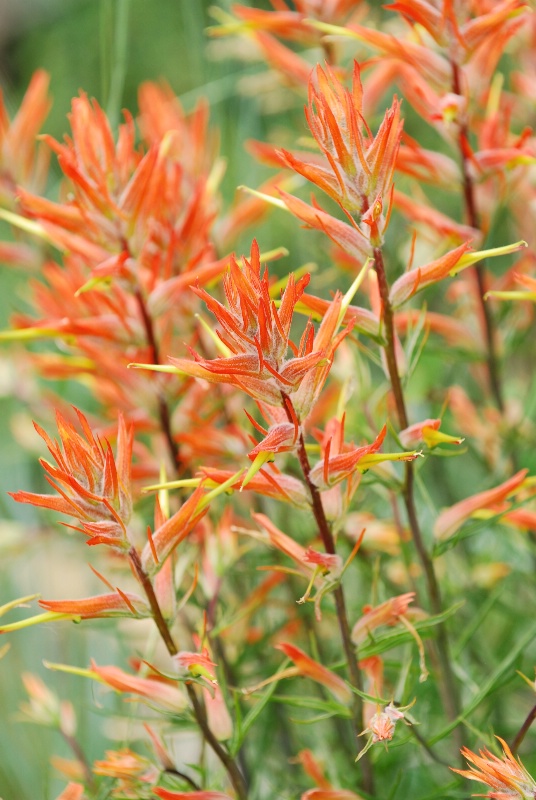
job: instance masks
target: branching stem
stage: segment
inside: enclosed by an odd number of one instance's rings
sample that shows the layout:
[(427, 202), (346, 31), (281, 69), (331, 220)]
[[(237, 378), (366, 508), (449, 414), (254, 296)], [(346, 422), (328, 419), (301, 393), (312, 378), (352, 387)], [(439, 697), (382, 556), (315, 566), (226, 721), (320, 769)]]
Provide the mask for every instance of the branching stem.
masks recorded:
[[(310, 494), (312, 509), (320, 536), (326, 553), (335, 555), (336, 551), (333, 535), (325, 513), (320, 493), (310, 477), (311, 468), (305, 445), (303, 433), (300, 432), (297, 453), (303, 475)], [(351, 634), (343, 589), (340, 583), (333, 592), (335, 600), (337, 618), (351, 684), (359, 691), (363, 691), (361, 675), (358, 665), (358, 657), (357, 650), (351, 639)], [(370, 794), (374, 794), (374, 782), (371, 762), (367, 752), (360, 761), (363, 772), (363, 783), (365, 791)], [(353, 701), (353, 722), (356, 736), (360, 734), (364, 728), (362, 698), (356, 694)], [(283, 405), (291, 422), (293, 421), (287, 404), (291, 402), (288, 396), (283, 398)]]
[[(401, 429), (407, 428), (409, 424), (404, 395), (396, 358), (393, 312), (389, 296), (389, 289), (381, 247), (374, 247), (375, 266), (382, 305), (385, 342), (384, 350), (399, 424)], [(424, 573), (429, 600), (433, 612), (436, 616), (442, 612), (442, 602), (439, 584), (436, 577), (433, 562), (427, 551), (421, 532), (415, 505), (414, 492), (414, 468), (412, 462), (405, 462), (405, 480), (402, 492), (412, 538)], [(455, 720), (459, 714), (458, 692), (451, 664), (448, 639), (445, 624), (441, 623), (437, 629), (437, 645), (440, 660), (442, 695), (445, 709), (451, 721)]]
[(520, 729), (516, 735), (513, 742), (511, 749), (513, 754), (516, 755), (518, 750), (531, 726), (536, 719), (536, 704), (530, 711)]
[[(477, 286), (477, 296), (481, 311), (483, 326), (483, 330), (486, 342), (487, 364), (490, 386), (496, 406), (502, 413), (504, 409), (503, 394), (495, 343), (494, 327), (489, 307), (485, 300), (486, 287), (484, 283), (485, 261), (481, 261), (471, 269)], [(463, 182), (463, 191), (467, 220), (472, 228), (477, 230), (481, 229), (479, 217), (476, 206), (473, 180), (470, 174), (467, 156), (467, 148), (469, 141), (469, 133), (466, 121), (462, 120), (459, 126), (458, 140)], [(460, 68), (456, 61), (452, 59), (453, 93), (462, 96)]]
[[(179, 448), (177, 443), (173, 436), (171, 428), (170, 411), (166, 400), (161, 390), (158, 390), (158, 410), (161, 429), (165, 439), (173, 466), (176, 470), (179, 462)], [(161, 363), (159, 349), (154, 330), (153, 322), (146, 305), (141, 289), (137, 287), (135, 294), (146, 335), (146, 338), (152, 354), (152, 361), (156, 365)]]
[[(247, 788), (242, 775), (236, 763), (225, 747), (220, 743), (209, 726), (205, 709), (198, 697), (192, 684), (187, 683), (186, 687), (195, 718), (205, 740), (212, 749), (226, 770), (239, 800), (247, 800)], [(144, 590), (152, 612), (155, 623), (168, 652), (172, 656), (176, 655), (179, 651), (170, 632), (161, 610), (150, 579), (143, 567), (138, 553), (134, 547), (129, 552), (129, 557), (134, 571)]]

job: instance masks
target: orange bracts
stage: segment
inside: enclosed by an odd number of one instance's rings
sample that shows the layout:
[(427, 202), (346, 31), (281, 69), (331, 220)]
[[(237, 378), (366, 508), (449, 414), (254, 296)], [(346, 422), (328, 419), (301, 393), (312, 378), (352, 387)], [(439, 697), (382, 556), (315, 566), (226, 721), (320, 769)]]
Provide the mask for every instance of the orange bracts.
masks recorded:
[(121, 693), (131, 693), (168, 712), (177, 713), (184, 711), (187, 705), (186, 697), (177, 686), (176, 682), (160, 678), (145, 678), (130, 674), (115, 666), (98, 666), (93, 660), (88, 676), (112, 688)]
[(21, 491), (10, 494), (16, 501), (47, 508), (77, 519), (80, 525), (71, 527), (88, 535), (87, 545), (105, 544), (120, 550), (128, 550), (130, 546), (126, 527), (130, 518), (132, 507), (130, 479), (131, 472), (132, 430), (127, 428), (122, 415), (118, 419), (117, 453), (115, 459), (109, 442), (104, 443), (93, 432), (86, 418), (79, 410), (75, 410), (84, 435), (80, 434), (58, 411), (56, 416), (61, 446), (34, 422), (35, 429), (44, 440), (57, 465), (56, 467), (41, 458), (48, 482), (58, 493), (54, 495), (44, 495)]
[(54, 600), (40, 600), (39, 605), (46, 610), (58, 614), (73, 615), (82, 619), (88, 619), (110, 617), (131, 617), (142, 618), (151, 616), (150, 608), (140, 596), (132, 593), (117, 590), (113, 593), (78, 599)]
[(315, 788), (305, 792), (301, 797), (301, 800), (363, 800), (361, 795), (359, 795), (349, 790), (341, 789), (319, 788)]
[(233, 800), (230, 796), (221, 792), (208, 790), (188, 792), (173, 791), (157, 787), (153, 790), (154, 794), (163, 800)]
[(469, 497), (448, 508), (439, 515), (434, 526), (434, 536), (438, 539), (446, 539), (457, 531), (465, 521), (478, 511), (492, 507), (496, 504), (500, 503), (522, 488), (528, 473), (528, 468), (519, 471), (508, 480), (497, 486)]
[(304, 651), (292, 644), (288, 643), (281, 643), (275, 647), (282, 651), (287, 657), (293, 661), (300, 675), (307, 677), (325, 686), (341, 704), (347, 705), (351, 703), (352, 697), (352, 692), (346, 683), (336, 674), (308, 656)]
[(0, 90), (0, 198), (3, 205), (14, 206), (18, 187), (36, 191), (43, 191), (45, 186), (49, 159), (42, 150), (37, 149), (36, 138), (51, 107), (51, 99), (48, 93), (49, 75), (43, 70), (39, 70), (34, 73), (16, 116), (10, 121)]
[(29, 672), (24, 672), (21, 676), (29, 701), (21, 703), (20, 711), (24, 719), (49, 727), (57, 728), (66, 736), (73, 735), (76, 729), (76, 716), (72, 703), (65, 700), (60, 700), (56, 694), (50, 690), (38, 676)]
[(135, 797), (147, 791), (149, 787), (157, 782), (159, 775), (159, 770), (150, 760), (141, 756), (128, 748), (123, 748), (119, 750), (107, 750), (105, 759), (94, 761), (93, 768), (93, 774), (116, 779), (118, 783), (115, 793), (120, 793), (127, 797)]
[[(21, 189), (19, 195), (23, 211), (39, 221), (48, 238), (59, 248), (80, 255), (99, 277), (120, 276), (132, 282), (145, 282), (151, 290), (156, 279), (171, 279), (179, 273), (213, 259), (214, 249), (208, 237), (215, 213), (214, 200), (207, 182), (208, 168), (206, 153), (214, 149), (206, 146), (206, 111), (199, 109), (188, 119), (169, 90), (146, 83), (140, 94), (142, 113), (141, 123), (150, 144), (145, 150), (136, 146), (134, 121), (126, 111), (115, 142), (109, 121), (98, 103), (83, 94), (73, 100), (70, 117), (72, 136), (61, 143), (46, 135), (44, 139), (57, 156), (61, 168), (70, 185), (73, 197), (68, 202), (56, 203)], [(152, 106), (150, 116), (147, 107), (150, 102)]]
[(440, 257), (424, 265), (410, 270), (395, 281), (391, 287), (389, 294), (389, 298), (393, 307), (399, 306), (419, 291), (424, 288), (459, 272), (487, 258), (514, 253), (526, 247), (527, 243), (523, 240), (503, 247), (472, 252), (469, 241)]
[(413, 601), (415, 596), (415, 592), (410, 592), (392, 598), (381, 604), (373, 608), (368, 607), (363, 615), (354, 626), (352, 630), (352, 640), (355, 644), (359, 644), (365, 641), (370, 632), (382, 625), (386, 625), (391, 626), (397, 624), (400, 617), (406, 614), (409, 606)]
[[(241, 389), (255, 399), (277, 407), (288, 408), (296, 422), (304, 420), (312, 408), (328, 375), (335, 350), (350, 330), (350, 326), (337, 333), (341, 321), (342, 295), (336, 294), (316, 334), (311, 321), (307, 324), (299, 344), (295, 345), (289, 338), (294, 310), (309, 281), (309, 274), (296, 281), (291, 274), (278, 307), (271, 297), (267, 270), (262, 275), (258, 244), (253, 241), (250, 259), (243, 259), (243, 268), (233, 256), (223, 283), (228, 307), (223, 305), (202, 288), (193, 288), (197, 295), (203, 299), (222, 327), (217, 332), (226, 354), (216, 359), (205, 359), (193, 351), (194, 360), (171, 358), (171, 362), (178, 372), (218, 383), (227, 383)], [(289, 347), (293, 357), (286, 358)]]
[(370, 719), (367, 727), (360, 735), (369, 734), (366, 745), (359, 753), (355, 760), (360, 760), (367, 751), (375, 744), (379, 742), (386, 744), (391, 741), (394, 735), (397, 722), (401, 720), (407, 725), (412, 724), (406, 720), (405, 712), (414, 705), (415, 699), (411, 704), (404, 706), (395, 706), (392, 702), (382, 708), (378, 705), (378, 710)]
[[(482, 45), (492, 46), (494, 37), (499, 37), (504, 46), (505, 31), (511, 36), (518, 28), (514, 21), (529, 8), (520, 0), (507, 0), (491, 3), (478, 2), (467, 5), (457, 4), (451, 0), (444, 0), (440, 3), (432, 3), (425, 0), (397, 0), (389, 6), (389, 11), (397, 11), (407, 20), (416, 25), (422, 26), (434, 39), (440, 45), (447, 46), (450, 39), (455, 39), (458, 45), (469, 55)], [(472, 10), (475, 17), (470, 16)]]
[(441, 419), (427, 419), (410, 426), (399, 433), (399, 439), (404, 446), (409, 446), (417, 444), (422, 441), (430, 448), (432, 448), (440, 444), (459, 444), (463, 443), (464, 439), (460, 437), (456, 437), (439, 431), (441, 424)]
[(203, 678), (212, 685), (217, 683), (215, 676), (214, 669), (217, 665), (211, 659), (207, 648), (203, 648), (202, 652), (198, 652), (180, 651), (173, 659), (182, 674), (186, 676), (199, 677)]
[(208, 505), (204, 505), (202, 501), (205, 494), (204, 488), (200, 484), (176, 513), (168, 519), (162, 522), (153, 533), (149, 533), (149, 539), (142, 552), (141, 558), (143, 569), (151, 576), (156, 574), (162, 567), (168, 557), (178, 545), (185, 538), (208, 511)]
[(501, 737), (496, 737), (503, 747), (503, 757), (498, 757), (487, 749), (481, 750), (478, 756), (467, 748), (463, 748), (461, 752), (464, 757), (471, 765), (469, 770), (450, 769), (455, 772), (471, 780), (486, 784), (492, 790), (485, 796), (493, 800), (532, 800), (536, 795), (536, 782), (528, 772), (519, 759), (515, 759), (507, 743)]
[(393, 175), (402, 133), (402, 124), (399, 101), (395, 98), (386, 113), (377, 133), (374, 137), (362, 116), (363, 92), (358, 64), (354, 61), (352, 91), (346, 90), (328, 65), (325, 70), (317, 66), (309, 81), (309, 103), (305, 113), (310, 129), (326, 161), (319, 162), (317, 158), (301, 158), (285, 150), (281, 151), (282, 158), (287, 165), (319, 187), (337, 202), (348, 216), (355, 216), (361, 225), (360, 232), (375, 246), (380, 244), (388, 221)]
[(70, 782), (66, 788), (59, 794), (56, 800), (83, 800), (86, 796), (84, 793), (84, 786), (81, 784), (73, 782)]

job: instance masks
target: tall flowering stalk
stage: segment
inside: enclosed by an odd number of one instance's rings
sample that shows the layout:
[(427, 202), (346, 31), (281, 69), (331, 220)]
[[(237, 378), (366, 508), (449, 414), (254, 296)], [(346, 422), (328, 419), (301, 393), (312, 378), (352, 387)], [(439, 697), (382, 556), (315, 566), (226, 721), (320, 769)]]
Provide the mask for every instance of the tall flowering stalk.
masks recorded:
[[(330, 68), (313, 70), (309, 82), (309, 104), (305, 112), (310, 130), (323, 155), (320, 162), (317, 157), (307, 159), (285, 151), (276, 154), (277, 160), (304, 176), (338, 203), (358, 238), (361, 254), (372, 256), (376, 275), (384, 342), (383, 351), (392, 390), (399, 429), (405, 431), (410, 423), (402, 381), (399, 344), (396, 332), (394, 310), (419, 290), (486, 258), (486, 251), (472, 253), (468, 241), (432, 262), (410, 270), (390, 287), (384, 259), (383, 244), (390, 217), (393, 194), (393, 173), (399, 164), (402, 132), (399, 103), (396, 98), (385, 114), (375, 137), (367, 127), (363, 115), (363, 92), (358, 64), (354, 63), (351, 92), (345, 89)], [(440, 588), (432, 560), (424, 541), (418, 517), (414, 493), (414, 466), (409, 460), (405, 468), (405, 480), (402, 493), (412, 537), (424, 573), (433, 614), (440, 614), (443, 607)], [(442, 681), (442, 697), (450, 719), (455, 720), (459, 712), (458, 690), (451, 664), (447, 634), (444, 626), (439, 626), (437, 640)], [(282, 193), (283, 204), (292, 213), (328, 233), (328, 225), (320, 222), (319, 213), (311, 209), (308, 217), (293, 200)], [(355, 257), (358, 248), (349, 248), (350, 235), (336, 237), (337, 244)], [(489, 251), (489, 255), (512, 252), (524, 246), (523, 241), (497, 251)], [(496, 371), (492, 347), (489, 351), (491, 380), (496, 384)], [(470, 223), (474, 229), (477, 221), (471, 217)]]
[[(287, 422), (277, 421), (264, 438), (262, 451), (259, 444), (252, 453), (278, 452), (282, 449), (293, 449), (296, 453), (309, 495), (309, 501), (325, 551), (330, 557), (336, 554), (335, 543), (319, 490), (311, 477), (311, 466), (305, 444), (304, 425), (316, 402), (329, 373), (335, 351), (351, 330), (350, 326), (338, 332), (345, 313), (342, 295), (336, 295), (326, 313), (316, 334), (310, 321), (306, 326), (298, 346), (289, 339), (293, 312), (310, 278), (306, 275), (296, 283), (291, 275), (281, 297), (279, 309), (270, 295), (267, 270), (261, 275), (258, 245), (253, 242), (250, 260), (244, 259), (243, 269), (233, 258), (224, 285), (228, 309), (204, 292), (200, 293), (222, 327), (215, 332), (226, 349), (226, 355), (212, 360), (202, 359), (194, 353), (195, 361), (172, 358), (173, 368), (179, 372), (219, 383), (226, 383), (236, 386), (254, 398), (284, 412)], [(341, 637), (351, 682), (358, 691), (362, 690), (361, 676), (357, 667), (355, 649), (351, 642), (349, 621), (342, 586), (335, 583), (334, 594)], [(362, 724), (362, 704), (358, 693), (353, 700), (356, 733)], [(369, 763), (364, 761), (364, 779), (368, 789), (372, 789), (372, 776)], [(286, 359), (289, 348), (293, 355)]]
[[(81, 436), (58, 415), (58, 426), (62, 442), (62, 449), (37, 427), (58, 464), (58, 470), (42, 460), (48, 479), (59, 495), (38, 495), (25, 492), (14, 493), (13, 498), (19, 502), (42, 506), (76, 518), (80, 525), (78, 529), (90, 536), (88, 545), (105, 544), (127, 555), (133, 572), (147, 599), (148, 607), (137, 597), (118, 589), (116, 595), (87, 598), (82, 601), (40, 602), (48, 611), (47, 620), (68, 618), (75, 619), (113, 616), (152, 617), (170, 656), (179, 656), (179, 651), (170, 628), (175, 619), (164, 616), (159, 596), (163, 588), (151, 577), (163, 567), (175, 549), (209, 509), (201, 486), (169, 520), (163, 521), (154, 533), (148, 530), (148, 544), (141, 553), (127, 530), (131, 512), (130, 466), (132, 441), (121, 418), (119, 428), (117, 456), (115, 460), (109, 444), (106, 450), (91, 429), (84, 415), (76, 411), (85, 436)], [(186, 702), (175, 687), (164, 687), (158, 682), (133, 677), (128, 680), (116, 667), (96, 668), (89, 675), (121, 691), (132, 691), (174, 710), (182, 710)], [(246, 792), (243, 776), (227, 750), (219, 741), (209, 723), (206, 710), (192, 686), (187, 683), (186, 687), (194, 715), (205, 739), (225, 767), (239, 798), (245, 798)], [(44, 621), (40, 617), (27, 623)]]
[[(381, 318), (385, 343), (384, 352), (394, 400), (399, 429), (408, 429), (409, 421), (397, 357), (393, 307), (384, 261), (382, 246), (389, 219), (393, 188), (392, 181), (402, 134), (399, 103), (395, 100), (392, 107), (387, 111), (375, 137), (366, 129), (362, 114), (363, 96), (359, 68), (355, 62), (352, 93), (345, 89), (331, 71), (325, 72), (318, 66), (310, 81), (309, 106), (306, 113), (311, 132), (325, 156), (326, 164), (307, 163), (284, 152), (283, 159), (290, 167), (304, 175), (338, 202), (355, 230), (359, 232), (373, 258), (381, 304)], [(423, 568), (433, 613), (440, 614), (442, 610), (441, 594), (432, 561), (425, 547), (415, 507), (413, 466), (410, 461), (405, 468), (406, 476), (403, 495), (412, 536)], [(448, 653), (448, 643), (444, 627), (438, 629), (438, 642), (444, 689), (443, 696), (450, 718), (455, 719), (458, 712), (457, 691)], [(420, 268), (413, 282), (412, 293), (429, 270), (432, 282), (438, 280), (455, 267), (468, 248), (464, 245), (443, 259), (444, 265)], [(303, 470), (307, 481), (310, 471), (304, 450), (301, 456)], [(314, 512), (321, 518), (319, 503)]]

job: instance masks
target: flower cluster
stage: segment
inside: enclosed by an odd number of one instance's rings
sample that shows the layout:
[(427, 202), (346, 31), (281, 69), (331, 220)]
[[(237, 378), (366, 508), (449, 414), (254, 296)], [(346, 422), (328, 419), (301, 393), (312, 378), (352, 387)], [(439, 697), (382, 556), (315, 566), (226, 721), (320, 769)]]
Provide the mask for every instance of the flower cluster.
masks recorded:
[(36, 424), (36, 430), (44, 440), (57, 465), (56, 467), (45, 460), (41, 460), (48, 481), (58, 494), (54, 495), (42, 495), (21, 491), (11, 494), (16, 501), (47, 508), (77, 519), (78, 523), (76, 527), (89, 537), (87, 541), (88, 545), (105, 544), (120, 549), (129, 548), (127, 528), (132, 511), (131, 478), (132, 430), (127, 429), (124, 419), (120, 416), (117, 437), (117, 453), (115, 459), (109, 442), (103, 443), (93, 432), (86, 418), (79, 410), (75, 409), (78, 419), (83, 431), (83, 436), (58, 412), (56, 416), (61, 446)]
[[(306, 325), (298, 346), (289, 339), (294, 310), (309, 282), (309, 274), (296, 281), (291, 274), (281, 297), (278, 308), (271, 295), (267, 271), (262, 272), (258, 244), (253, 241), (250, 259), (244, 258), (242, 270), (235, 258), (231, 257), (229, 270), (223, 282), (227, 303), (227, 308), (202, 289), (193, 289), (203, 299), (222, 327), (216, 332), (226, 354), (215, 359), (207, 359), (195, 354), (195, 362), (180, 357), (170, 359), (176, 371), (217, 383), (227, 383), (241, 389), (255, 399), (273, 406), (291, 409), (286, 399), (290, 400), (299, 420), (304, 420), (312, 409), (327, 378), (336, 349), (351, 329), (350, 325), (338, 332), (342, 319), (342, 295), (338, 294), (333, 300), (316, 334), (311, 322)], [(289, 348), (293, 356), (287, 358)]]

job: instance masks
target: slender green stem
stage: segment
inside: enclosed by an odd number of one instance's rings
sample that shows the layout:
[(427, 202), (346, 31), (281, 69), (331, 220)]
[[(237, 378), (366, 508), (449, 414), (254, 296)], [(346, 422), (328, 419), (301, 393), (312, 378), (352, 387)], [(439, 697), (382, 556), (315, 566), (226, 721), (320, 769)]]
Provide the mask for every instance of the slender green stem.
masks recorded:
[[(247, 788), (242, 775), (234, 760), (227, 750), (218, 740), (210, 728), (204, 706), (197, 696), (195, 687), (187, 682), (186, 687), (195, 718), (205, 741), (210, 746), (225, 768), (239, 800), (247, 800)], [(147, 597), (156, 626), (168, 651), (171, 656), (177, 655), (179, 651), (174, 641), (161, 610), (150, 579), (143, 567), (136, 548), (132, 547), (129, 552), (129, 557), (134, 571)]]
[[(384, 350), (399, 423), (401, 430), (409, 426), (408, 418), (403, 390), (396, 358), (393, 312), (389, 297), (389, 289), (381, 247), (374, 247), (375, 266), (382, 305), (385, 342)], [(442, 602), (439, 584), (436, 577), (433, 562), (427, 551), (419, 524), (414, 497), (414, 468), (411, 462), (405, 464), (405, 480), (402, 493), (412, 537), (424, 574), (430, 603), (433, 613), (437, 615), (442, 612)], [(446, 628), (443, 622), (437, 629), (437, 645), (440, 661), (442, 696), (445, 709), (451, 721), (459, 716), (459, 704), (457, 687), (451, 664), (450, 651)]]
[[(484, 283), (484, 276), (486, 265), (486, 261), (481, 261), (471, 269), (477, 286), (477, 294), (482, 316), (487, 355), (487, 366), (490, 385), (496, 406), (502, 413), (504, 410), (504, 401), (495, 342), (494, 328), (489, 306), (485, 300), (486, 287)], [(482, 230), (476, 206), (474, 186), (469, 170), (466, 154), (469, 141), (469, 133), (467, 125), (464, 119), (459, 126), (458, 140), (463, 182), (463, 191), (467, 220), (473, 229)], [(459, 65), (452, 59), (453, 93), (462, 96), (461, 78)]]
[[(310, 478), (311, 468), (303, 435), (300, 431), (297, 453), (303, 475), (310, 494), (312, 509), (320, 536), (327, 554), (336, 554), (336, 548), (332, 532), (325, 513), (320, 492)], [(357, 649), (351, 639), (351, 633), (342, 585), (340, 583), (333, 592), (335, 600), (337, 618), (351, 684), (359, 691), (363, 691), (363, 687), (361, 675), (358, 665), (358, 658)], [(371, 762), (367, 752), (360, 761), (363, 773), (363, 785), (366, 792), (370, 794), (374, 794), (374, 780)], [(353, 722), (356, 736), (360, 734), (364, 728), (362, 698), (355, 693), (353, 703)], [(291, 422), (292, 416), (289, 411), (287, 403), (291, 402), (288, 396), (283, 398), (283, 405)]]

